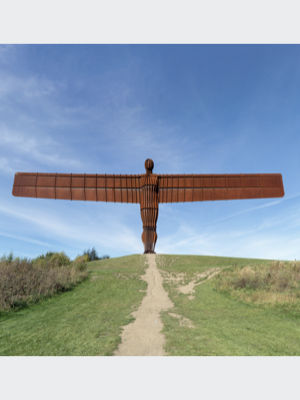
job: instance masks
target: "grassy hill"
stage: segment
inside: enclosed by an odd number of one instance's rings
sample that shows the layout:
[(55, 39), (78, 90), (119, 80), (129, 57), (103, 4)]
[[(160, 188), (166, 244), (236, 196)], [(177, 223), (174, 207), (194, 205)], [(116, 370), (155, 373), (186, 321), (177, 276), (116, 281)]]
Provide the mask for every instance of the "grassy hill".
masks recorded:
[[(166, 338), (165, 348), (169, 355), (265, 355), (300, 355), (300, 309), (298, 299), (299, 283), (297, 263), (283, 266), (268, 260), (197, 256), (166, 256), (159, 256), (158, 267), (165, 278), (164, 286), (174, 304), (174, 308), (161, 314), (164, 326), (163, 331)], [(129, 314), (139, 306), (144, 296), (147, 284), (139, 277), (144, 274), (146, 266), (144, 257), (137, 255), (96, 261), (88, 263), (89, 278), (74, 289), (19, 311), (1, 312), (0, 317), (0, 355), (41, 355), (46, 356), (63, 355), (112, 355), (120, 342), (121, 326), (128, 324), (134, 318)], [(185, 293), (179, 290), (191, 282), (195, 284), (193, 293)], [(207, 280), (203, 273), (208, 272), (219, 271), (213, 278)], [(281, 296), (278, 301), (269, 301), (276, 298), (277, 291)]]
[[(216, 257), (180, 256), (164, 256), (160, 264), (162, 271), (165, 275), (182, 276), (182, 282), (174, 281), (166, 281), (165, 287), (175, 306), (172, 312), (191, 321), (194, 327), (180, 326), (180, 319), (170, 316), (168, 312), (162, 313), (163, 329), (166, 339), (166, 350), (169, 355), (178, 356), (206, 355), (223, 356), (277, 356), (300, 355), (300, 307), (299, 294), (300, 288), (299, 263), (284, 264), (268, 260), (240, 259)], [(177, 288), (181, 284), (185, 284), (193, 279), (200, 272), (213, 267), (225, 268), (211, 279), (195, 287), (194, 299), (190, 300), (188, 295), (178, 292)], [(263, 277), (271, 274), (277, 275), (277, 281), (288, 275), (293, 285), (279, 288), (274, 284), (275, 288), (272, 294), (274, 298), (278, 297), (279, 301), (269, 302), (269, 296), (257, 296), (257, 294), (270, 293), (273, 289), (272, 283), (266, 287)], [(243, 278), (246, 284), (240, 288), (239, 283)], [(250, 269), (250, 279), (246, 276)], [(252, 283), (257, 279), (256, 287)], [(281, 297), (284, 292), (284, 302)], [(257, 297), (262, 301), (256, 301)]]
[(69, 291), (41, 302), (37, 305), (15, 312), (0, 313), (0, 355), (64, 356), (73, 356), (112, 355), (120, 340), (121, 326), (129, 323), (133, 319), (130, 315), (135, 305), (139, 305), (145, 293), (138, 290), (146, 290), (146, 282), (140, 280), (139, 276), (144, 274), (145, 266), (140, 255), (135, 255), (126, 257), (95, 261), (88, 263), (89, 278), (71, 291)]

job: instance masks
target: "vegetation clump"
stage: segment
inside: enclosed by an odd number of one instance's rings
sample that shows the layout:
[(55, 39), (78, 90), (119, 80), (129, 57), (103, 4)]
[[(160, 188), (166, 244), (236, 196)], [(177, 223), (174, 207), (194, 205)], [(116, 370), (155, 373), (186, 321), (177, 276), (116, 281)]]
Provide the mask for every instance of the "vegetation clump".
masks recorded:
[(44, 256), (43, 254), (32, 260), (32, 264), (42, 267), (46, 267), (51, 268), (55, 267), (56, 268), (64, 266), (68, 266), (72, 263), (71, 262), (70, 258), (63, 252), (55, 252), (57, 253), (51, 252), (47, 252)]
[(88, 277), (86, 267), (87, 257), (78, 257), (72, 262), (64, 252), (58, 253), (49, 252), (45, 255), (42, 255), (32, 260), (25, 258), (14, 258), (11, 252), (8, 257), (4, 255), (0, 260), (0, 309), (5, 310), (18, 310), (27, 307), (28, 305), (37, 303), (40, 299), (49, 297), (70, 290)]
[(290, 262), (284, 262), (274, 261), (269, 265), (251, 265), (223, 270), (216, 279), (216, 289), (221, 292), (226, 293), (243, 301), (269, 307), (272, 306), (277, 306), (289, 308), (295, 308), (295, 306), (300, 304), (300, 261)]
[(98, 256), (97, 252), (94, 247), (90, 250), (91, 249), (86, 250), (83, 252), (83, 256), (87, 256), (88, 257), (88, 261), (92, 261), (99, 260), (107, 259), (111, 258), (107, 255), (104, 255), (101, 257)]

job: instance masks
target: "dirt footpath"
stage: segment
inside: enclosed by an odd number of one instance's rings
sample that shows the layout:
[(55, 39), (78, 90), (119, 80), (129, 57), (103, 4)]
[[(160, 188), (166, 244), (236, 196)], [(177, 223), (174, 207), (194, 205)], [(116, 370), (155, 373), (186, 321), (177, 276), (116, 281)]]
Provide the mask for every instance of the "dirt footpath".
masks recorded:
[(134, 322), (123, 327), (123, 332), (121, 336), (122, 341), (118, 348), (114, 354), (116, 356), (161, 356), (166, 355), (163, 348), (164, 342), (164, 336), (161, 332), (163, 325), (159, 316), (160, 312), (168, 309), (174, 307), (162, 285), (163, 281), (161, 275), (156, 266), (155, 254), (146, 255), (149, 267), (142, 279), (148, 283), (147, 293), (142, 302), (138, 310), (131, 314), (136, 318)]

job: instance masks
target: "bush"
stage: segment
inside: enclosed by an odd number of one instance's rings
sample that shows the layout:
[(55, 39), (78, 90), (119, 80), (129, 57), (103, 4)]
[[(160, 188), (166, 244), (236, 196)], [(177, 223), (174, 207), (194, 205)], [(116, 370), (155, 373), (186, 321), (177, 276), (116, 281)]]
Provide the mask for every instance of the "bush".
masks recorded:
[(12, 262), (14, 257), (13, 256), (13, 252), (10, 252), (8, 256), (7, 257), (5, 253), (2, 257), (1, 256), (0, 262), (5, 262), (10, 263)]
[(56, 268), (70, 265), (71, 261), (69, 257), (63, 252), (47, 252), (45, 256), (43, 254), (32, 260), (33, 264), (40, 267), (44, 268), (45, 267), (52, 268)]
[(12, 259), (2, 257), (0, 263), (0, 309), (7, 310), (11, 309), (18, 310), (27, 306), (27, 305), (36, 303), (42, 298), (47, 298), (71, 289), (87, 278), (88, 272), (83, 272), (86, 267), (84, 263), (70, 263), (70, 259), (62, 252), (60, 253), (54, 253), (38, 257), (32, 261), (25, 258), (23, 259), (18, 258)]
[(87, 267), (86, 263), (89, 262), (89, 258), (87, 254), (82, 256), (77, 256), (73, 262), (72, 264), (76, 269), (80, 271), (84, 271)]
[(101, 256), (103, 257), (98, 257), (97, 251), (96, 251), (94, 247), (93, 246), (92, 250), (89, 249), (84, 251), (83, 253), (84, 257), (85, 255), (88, 256), (88, 261), (92, 261), (105, 259), (109, 259), (110, 257), (107, 255)]
[(84, 251), (83, 254), (84, 255), (88, 256), (89, 260), (90, 261), (99, 260), (99, 258), (97, 253), (94, 247), (93, 246), (92, 250), (89, 249)]
[(54, 253), (50, 258), (50, 262), (55, 266), (59, 267), (66, 266), (70, 265), (71, 261), (69, 257), (63, 252), (59, 252), (61, 253)]

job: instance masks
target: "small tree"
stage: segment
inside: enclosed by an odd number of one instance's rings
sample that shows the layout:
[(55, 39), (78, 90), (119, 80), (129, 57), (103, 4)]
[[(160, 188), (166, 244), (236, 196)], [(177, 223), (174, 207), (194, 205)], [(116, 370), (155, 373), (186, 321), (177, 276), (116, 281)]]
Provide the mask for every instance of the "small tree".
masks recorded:
[(89, 249), (84, 251), (83, 254), (83, 255), (87, 255), (88, 256), (90, 261), (99, 260), (99, 258), (97, 252), (93, 246), (92, 250)]
[(7, 259), (8, 263), (12, 263), (13, 259), (14, 259), (13, 252), (11, 251), (8, 256)]

